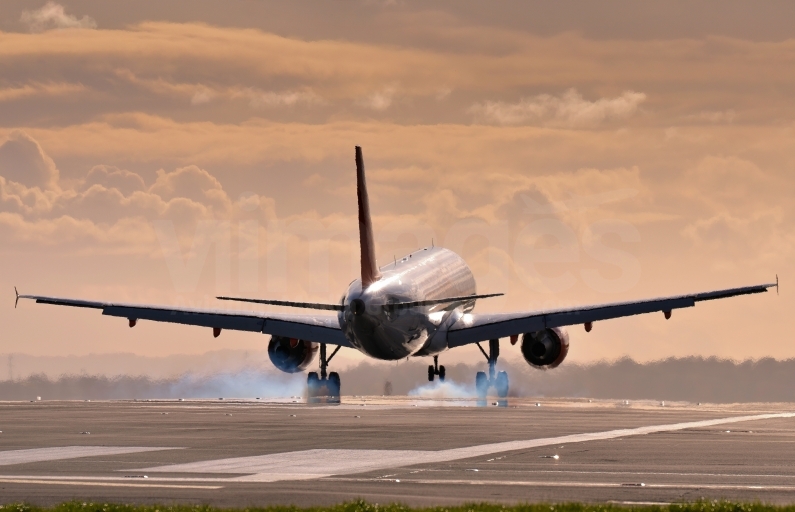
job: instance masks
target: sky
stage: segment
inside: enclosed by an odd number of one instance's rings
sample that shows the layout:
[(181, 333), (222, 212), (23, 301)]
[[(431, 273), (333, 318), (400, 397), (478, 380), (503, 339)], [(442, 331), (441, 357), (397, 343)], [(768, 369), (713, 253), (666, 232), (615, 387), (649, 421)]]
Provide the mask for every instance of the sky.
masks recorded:
[[(561, 2), (389, 1), (360, 0), (320, 2), (86, 1), (45, 2), (5, 0), (0, 7), (0, 285), (9, 295), (1, 313), (0, 353), (58, 356), (125, 352), (150, 357), (228, 350), (264, 350), (268, 337), (227, 331), (215, 340), (209, 329), (141, 322), (132, 330), (125, 321), (84, 310), (23, 303), (13, 309), (13, 292), (142, 303), (224, 307), (212, 298), (221, 293), (263, 298), (337, 302), (358, 269), (354, 145), (363, 146), (380, 265), (430, 244), (448, 247), (463, 255), (476, 276), (479, 293), (505, 292), (504, 297), (479, 301), (476, 311), (530, 310), (681, 294), (782, 280), (781, 292), (703, 303), (665, 319), (662, 314), (599, 322), (590, 333), (572, 326), (570, 360), (581, 363), (630, 357), (640, 362), (694, 355), (738, 359), (795, 358), (794, 295), (788, 292), (795, 250), (795, 11), (788, 2)], [(480, 360), (478, 349), (466, 346), (441, 356), (449, 364)], [(336, 363), (355, 364), (365, 357), (345, 349)], [(522, 357), (516, 347), (501, 354), (513, 361)]]

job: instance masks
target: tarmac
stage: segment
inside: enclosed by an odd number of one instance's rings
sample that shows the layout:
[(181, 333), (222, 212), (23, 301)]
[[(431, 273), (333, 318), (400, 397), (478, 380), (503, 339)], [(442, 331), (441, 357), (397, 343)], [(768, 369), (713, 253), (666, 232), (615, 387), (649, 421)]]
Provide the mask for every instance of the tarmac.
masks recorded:
[(0, 402), (0, 503), (25, 502), (48, 505), (70, 500), (133, 503), (197, 503), (237, 507), (274, 504), (315, 505), (332, 504), (361, 498), (376, 503), (400, 502), (412, 505), (446, 505), (473, 502), (601, 502), (632, 504), (672, 503), (702, 499), (724, 499), (778, 503), (795, 503), (795, 404), (709, 404), (573, 399), (509, 399), (506, 407), (477, 407), (469, 400), (404, 397), (343, 397), (342, 405), (310, 404), (297, 397), (280, 400), (259, 399)]

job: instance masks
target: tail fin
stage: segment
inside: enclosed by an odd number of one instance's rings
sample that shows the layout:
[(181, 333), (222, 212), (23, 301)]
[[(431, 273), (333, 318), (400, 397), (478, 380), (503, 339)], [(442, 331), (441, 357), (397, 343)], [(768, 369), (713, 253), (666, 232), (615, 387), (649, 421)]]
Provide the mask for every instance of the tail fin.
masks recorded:
[(361, 279), (363, 288), (367, 287), (381, 277), (376, 263), (374, 242), (372, 225), (369, 206), (369, 202), (365, 179), (365, 173), (361, 147), (356, 146), (355, 151), (357, 174), (357, 185), (358, 209), (361, 261)]

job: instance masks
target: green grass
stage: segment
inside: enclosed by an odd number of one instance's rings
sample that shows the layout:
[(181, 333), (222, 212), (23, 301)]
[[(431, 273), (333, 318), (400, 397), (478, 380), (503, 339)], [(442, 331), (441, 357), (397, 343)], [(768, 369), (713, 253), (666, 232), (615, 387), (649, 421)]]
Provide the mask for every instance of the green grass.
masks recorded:
[(77, 501), (65, 503), (51, 507), (40, 507), (23, 503), (0, 505), (0, 512), (625, 512), (629, 510), (641, 510), (648, 512), (795, 512), (795, 505), (781, 506), (766, 505), (759, 503), (739, 503), (724, 501), (706, 501), (658, 506), (590, 505), (574, 503), (558, 504), (529, 504), (510, 506), (482, 503), (445, 507), (411, 507), (399, 504), (380, 505), (359, 500), (332, 506), (303, 508), (291, 506), (279, 506), (232, 508), (227, 509), (201, 505), (125, 505), (106, 503), (81, 502)]

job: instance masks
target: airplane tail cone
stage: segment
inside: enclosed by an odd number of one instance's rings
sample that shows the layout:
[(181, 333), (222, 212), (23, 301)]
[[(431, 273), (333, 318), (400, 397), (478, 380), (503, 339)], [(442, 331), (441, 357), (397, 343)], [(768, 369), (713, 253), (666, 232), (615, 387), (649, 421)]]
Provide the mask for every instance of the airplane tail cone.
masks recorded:
[(366, 186), (364, 165), (361, 147), (356, 145), (355, 152), (357, 175), (358, 212), (360, 243), (361, 275), (362, 287), (365, 288), (379, 279), (380, 275), (376, 262), (372, 224), (371, 220), (368, 195)]

